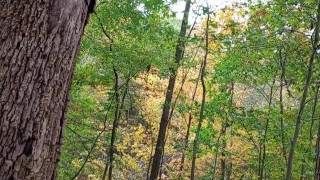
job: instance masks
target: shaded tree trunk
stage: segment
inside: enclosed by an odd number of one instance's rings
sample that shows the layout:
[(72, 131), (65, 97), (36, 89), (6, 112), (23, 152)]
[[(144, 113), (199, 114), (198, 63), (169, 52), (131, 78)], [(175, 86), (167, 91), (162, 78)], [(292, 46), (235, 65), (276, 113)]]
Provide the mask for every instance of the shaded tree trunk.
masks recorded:
[(80, 41), (90, 12), (92, 12), (94, 1), (84, 0), (80, 1), (72, 0), (67, 1), (61, 0), (27, 0), (0, 1), (0, 25), (1, 29), (0, 36), (0, 126), (0, 171), (1, 179), (57, 179), (57, 165), (59, 161), (63, 135), (63, 131), (70, 87), (75, 64), (75, 60), (79, 50)]
[[(165, 141), (168, 122), (170, 111), (170, 106), (172, 99), (175, 84), (176, 78), (177, 69), (176, 67), (172, 67), (171, 69), (170, 67), (170, 73), (171, 72), (167, 89), (166, 94), (166, 96), (161, 119), (160, 124), (156, 146), (152, 164), (150, 176), (150, 180), (156, 180), (158, 176), (160, 168), (161, 161), (163, 153), (163, 149)], [(177, 65), (180, 64), (182, 57), (184, 46), (184, 42), (183, 38), (185, 37), (187, 28), (189, 14), (191, 2), (187, 1), (186, 3), (183, 20), (181, 26), (180, 35), (176, 49), (175, 56), (175, 62)]]

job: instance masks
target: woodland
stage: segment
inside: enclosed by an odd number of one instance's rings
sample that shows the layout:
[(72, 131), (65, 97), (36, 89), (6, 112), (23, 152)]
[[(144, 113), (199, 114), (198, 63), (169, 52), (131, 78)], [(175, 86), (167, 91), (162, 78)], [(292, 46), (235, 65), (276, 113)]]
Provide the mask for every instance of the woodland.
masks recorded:
[[(26, 7), (42, 7), (40, 1), (29, 6), (20, 4), (31, 2), (14, 0), (12, 4), (8, 2), (0, 13), (0, 179), (74, 179), (83, 180), (126, 179), (131, 180), (150, 179), (247, 180), (251, 179), (266, 180), (320, 179), (320, 41), (320, 0), (252, 0), (223, 2), (217, 6), (213, 5), (213, 0), (111, 0), (89, 1), (78, 7), (76, 1), (53, 3), (52, 8), (43, 13), (26, 13)], [(27, 21), (24, 17), (35, 18), (34, 28), (23, 28)], [(20, 20), (10, 11), (23, 12)], [(42, 17), (49, 17), (48, 23), (42, 23)], [(183, 4), (177, 11), (174, 7), (178, 4)], [(43, 12), (41, 8), (29, 10)], [(15, 20), (22, 25), (13, 25)]]

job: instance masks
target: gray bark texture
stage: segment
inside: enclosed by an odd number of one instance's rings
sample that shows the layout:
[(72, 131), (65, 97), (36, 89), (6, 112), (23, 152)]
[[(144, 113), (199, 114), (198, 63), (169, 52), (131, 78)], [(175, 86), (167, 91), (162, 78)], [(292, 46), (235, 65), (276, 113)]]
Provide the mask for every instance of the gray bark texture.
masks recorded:
[(57, 167), (61, 149), (65, 119), (72, 76), (79, 48), (81, 37), (83, 33), (93, 1), (87, 0), (0, 0), (0, 180), (23, 179), (57, 179)]

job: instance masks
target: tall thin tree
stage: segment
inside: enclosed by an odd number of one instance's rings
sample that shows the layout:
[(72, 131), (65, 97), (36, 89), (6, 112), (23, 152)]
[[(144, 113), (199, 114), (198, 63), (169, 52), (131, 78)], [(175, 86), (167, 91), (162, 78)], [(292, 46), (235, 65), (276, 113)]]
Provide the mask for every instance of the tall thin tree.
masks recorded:
[(194, 140), (193, 149), (192, 163), (191, 170), (191, 180), (194, 180), (195, 178), (194, 173), (195, 175), (195, 169), (196, 157), (198, 145), (198, 140), (200, 133), (201, 128), (203, 119), (204, 119), (204, 111), (206, 99), (205, 100), (206, 95), (206, 91), (205, 80), (204, 80), (206, 72), (207, 57), (208, 55), (209, 37), (208, 38), (209, 32), (209, 22), (210, 18), (209, 11), (209, 7), (207, 7), (208, 14), (207, 17), (205, 33), (205, 52), (202, 69), (200, 80), (201, 80), (202, 90), (202, 100), (200, 112), (200, 116), (197, 128), (196, 135)]
[[(158, 176), (163, 152), (163, 148), (165, 141), (166, 133), (168, 122), (170, 111), (170, 105), (171, 103), (174, 90), (177, 73), (177, 67), (171, 67), (170, 70), (170, 76), (168, 85), (166, 93), (165, 102), (163, 108), (162, 116), (161, 118), (157, 141), (155, 151), (155, 155), (154, 153), (153, 159), (150, 176), (150, 180), (156, 180)], [(184, 40), (186, 33), (188, 22), (189, 13), (191, 4), (191, 0), (187, 0), (186, 3), (185, 7), (184, 14), (181, 26), (179, 38), (175, 53), (175, 62), (178, 66), (179, 65), (182, 58), (185, 45)]]
[[(316, 180), (320, 179), (320, 122), (318, 125), (318, 130), (316, 142), (316, 154), (315, 159), (316, 163), (315, 168), (315, 178)], [(316, 120), (315, 119), (316, 111), (317, 109), (320, 90), (320, 84), (318, 83), (316, 87), (315, 96), (314, 102), (312, 110), (312, 121)], [(309, 139), (313, 139), (312, 136), (312, 130), (313, 124), (312, 127), (310, 129)], [(320, 82), (320, 73), (318, 76), (318, 82)], [(310, 145), (311, 147), (312, 140), (310, 140)]]
[(202, 63), (199, 70), (199, 74), (196, 80), (195, 86), (192, 94), (191, 105), (190, 111), (188, 115), (187, 129), (186, 134), (184, 140), (184, 144), (182, 150), (182, 154), (180, 166), (179, 173), (179, 177), (182, 178), (184, 166), (185, 158), (185, 153), (188, 147), (189, 138), (190, 134), (190, 130), (193, 117), (192, 111), (194, 104), (193, 106), (197, 92), (199, 81), (199, 80), (201, 76), (202, 69), (203, 63)]
[(303, 94), (302, 99), (301, 99), (296, 122), (295, 127), (294, 135), (291, 142), (291, 145), (288, 158), (286, 175), (285, 180), (290, 180), (292, 175), (293, 162), (295, 147), (297, 143), (298, 137), (300, 133), (301, 125), (302, 118), (306, 103), (307, 96), (311, 85), (312, 76), (313, 74), (314, 62), (317, 51), (319, 47), (319, 38), (320, 18), (320, 0), (318, 0), (317, 15), (316, 26), (314, 32), (314, 37), (312, 45), (312, 50), (309, 61), (307, 74), (306, 78), (306, 82), (303, 90)]

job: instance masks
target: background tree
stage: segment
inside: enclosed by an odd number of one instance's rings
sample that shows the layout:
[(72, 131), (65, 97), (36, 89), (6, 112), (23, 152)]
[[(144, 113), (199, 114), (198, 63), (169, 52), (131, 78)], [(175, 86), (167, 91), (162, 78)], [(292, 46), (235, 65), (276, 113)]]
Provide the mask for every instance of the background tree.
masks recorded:
[(178, 42), (175, 53), (175, 66), (171, 67), (170, 68), (170, 76), (166, 94), (166, 96), (163, 108), (158, 135), (157, 143), (155, 148), (155, 152), (152, 161), (152, 165), (150, 177), (151, 180), (154, 180), (158, 178), (162, 156), (163, 154), (163, 148), (165, 144), (165, 140), (170, 111), (170, 107), (172, 102), (172, 98), (174, 91), (175, 84), (177, 73), (177, 69), (183, 56), (183, 54), (185, 46), (184, 37), (185, 39), (187, 29), (189, 13), (191, 4), (191, 1), (187, 0), (185, 5), (184, 14), (181, 26)]

